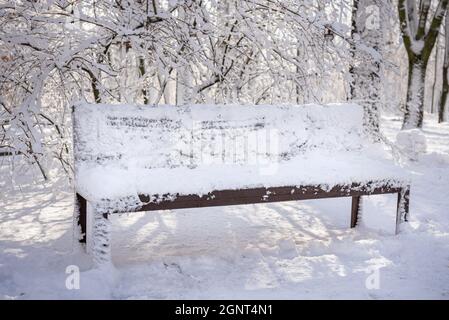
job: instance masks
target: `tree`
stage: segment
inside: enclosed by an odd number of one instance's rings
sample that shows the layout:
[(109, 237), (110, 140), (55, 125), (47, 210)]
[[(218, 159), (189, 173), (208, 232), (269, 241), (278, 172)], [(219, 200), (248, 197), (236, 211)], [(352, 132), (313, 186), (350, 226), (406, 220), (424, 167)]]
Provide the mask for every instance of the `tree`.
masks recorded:
[(368, 130), (375, 133), (379, 133), (379, 105), (382, 87), (380, 73), (382, 38), (380, 22), (380, 8), (383, 4), (378, 1), (374, 0), (354, 0), (352, 9), (351, 24), (352, 27), (351, 32), (352, 44), (351, 42), (352, 60), (350, 68), (350, 73), (352, 77), (350, 85), (350, 91), (351, 99), (363, 105), (365, 112), (365, 125)]
[[(419, 1), (419, 6), (416, 0), (398, 0), (398, 7), (400, 26), (402, 37), (408, 58), (408, 76), (407, 93), (404, 117), (402, 129), (421, 128), (423, 123), (424, 109), (424, 88), (427, 65), (441, 26), (448, 3), (448, 0), (423, 0)], [(433, 16), (430, 18), (431, 5), (436, 1), (436, 6), (433, 12)]]
[(446, 11), (445, 24), (445, 30), (444, 34), (445, 42), (444, 57), (444, 61), (442, 75), (443, 79), (442, 84), (442, 89), (441, 96), (439, 101), (438, 116), (438, 123), (445, 121), (445, 110), (449, 88), (448, 78), (449, 60), (449, 12)]

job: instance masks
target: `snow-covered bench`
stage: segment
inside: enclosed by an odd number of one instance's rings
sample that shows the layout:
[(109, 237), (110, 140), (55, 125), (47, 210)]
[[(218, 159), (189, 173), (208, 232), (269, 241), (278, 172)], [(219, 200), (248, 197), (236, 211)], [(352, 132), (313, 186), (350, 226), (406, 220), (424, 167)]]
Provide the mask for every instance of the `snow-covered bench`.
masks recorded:
[(408, 210), (409, 185), (400, 168), (396, 166), (380, 143), (373, 143), (365, 135), (362, 127), (363, 115), (361, 106), (346, 104), (290, 106), (243, 106), (195, 105), (179, 107), (173, 106), (154, 106), (79, 104), (73, 107), (76, 196), (79, 209), (79, 223), (82, 233), (82, 242), (86, 241), (88, 211), (92, 212), (92, 236), (99, 241), (99, 250), (107, 250), (107, 215), (114, 213), (246, 204), (334, 197), (352, 197), (351, 227), (356, 226), (361, 195), (398, 193), (398, 206), (396, 218), (396, 231), (399, 223), (407, 218)]

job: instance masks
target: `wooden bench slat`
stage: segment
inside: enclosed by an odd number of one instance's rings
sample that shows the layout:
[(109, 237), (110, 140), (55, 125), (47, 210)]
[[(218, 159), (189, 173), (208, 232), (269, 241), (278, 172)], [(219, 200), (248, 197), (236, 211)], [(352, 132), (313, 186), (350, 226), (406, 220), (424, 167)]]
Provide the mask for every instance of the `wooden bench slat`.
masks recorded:
[[(162, 200), (158, 202), (150, 202), (150, 195), (139, 195), (140, 200), (144, 203), (137, 211), (145, 211), (202, 207), (230, 205), (236, 205), (256, 203), (262, 203), (283, 201), (304, 200), (338, 197), (344, 197), (393, 193), (399, 193), (402, 188), (388, 185), (389, 184), (381, 185), (372, 183), (364, 184), (359, 184), (355, 183), (351, 185), (335, 186), (328, 190), (322, 188), (318, 186), (305, 186), (299, 187), (295, 186), (264, 188), (259, 188), (235, 190), (224, 190), (214, 191), (202, 196), (198, 195), (177, 195), (174, 200)], [(169, 195), (156, 196), (154, 198), (164, 199), (169, 198)]]

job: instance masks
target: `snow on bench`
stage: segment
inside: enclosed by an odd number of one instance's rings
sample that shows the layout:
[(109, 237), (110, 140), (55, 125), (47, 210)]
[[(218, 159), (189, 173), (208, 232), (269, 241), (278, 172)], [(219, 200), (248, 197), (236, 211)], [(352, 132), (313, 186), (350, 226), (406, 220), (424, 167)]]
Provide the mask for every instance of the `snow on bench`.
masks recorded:
[[(361, 106), (350, 104), (310, 105), (268, 105), (246, 106), (220, 105), (193, 105), (180, 107), (165, 105), (157, 106), (78, 104), (73, 107), (76, 194), (80, 211), (79, 223), (83, 234), (81, 241), (86, 242), (87, 202), (99, 218), (93, 224), (94, 232), (99, 224), (97, 233), (104, 234), (104, 218), (113, 213), (227, 205), (347, 196), (352, 196), (351, 228), (356, 225), (360, 199), (363, 194), (398, 193), (397, 225), (408, 213), (409, 184), (401, 169), (396, 166), (382, 144), (371, 142), (362, 129), (363, 111)], [(104, 239), (103, 249), (109, 246)]]

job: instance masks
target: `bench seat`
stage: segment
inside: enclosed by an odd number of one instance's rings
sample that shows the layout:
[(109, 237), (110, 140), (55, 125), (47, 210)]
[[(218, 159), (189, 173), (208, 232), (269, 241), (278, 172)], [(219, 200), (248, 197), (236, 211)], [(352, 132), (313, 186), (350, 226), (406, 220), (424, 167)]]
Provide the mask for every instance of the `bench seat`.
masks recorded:
[[(235, 190), (265, 187), (304, 186), (320, 186), (324, 189), (329, 189), (337, 185), (365, 184), (386, 185), (397, 187), (403, 187), (409, 184), (407, 176), (400, 167), (385, 159), (374, 159), (360, 152), (349, 155), (345, 154), (338, 155), (334, 154), (323, 155), (323, 153), (279, 162), (275, 167), (262, 169), (258, 166), (220, 165), (199, 166), (192, 169), (183, 167), (170, 169), (164, 168), (155, 169), (135, 168), (128, 168), (119, 165), (99, 166), (81, 166), (78, 171), (79, 179), (77, 179), (76, 190), (87, 200), (98, 204), (99, 209), (104, 200), (117, 201), (125, 205), (124, 199), (129, 199), (130, 203), (129, 208), (121, 207), (122, 212), (132, 211), (139, 195), (188, 195), (193, 194), (204, 195), (217, 190)], [(269, 173), (273, 170), (274, 174)]]

